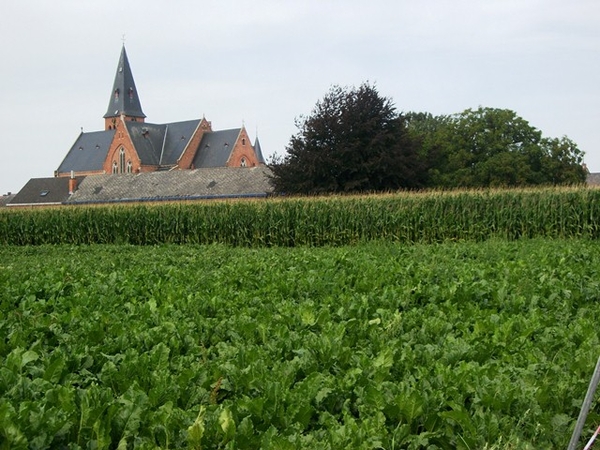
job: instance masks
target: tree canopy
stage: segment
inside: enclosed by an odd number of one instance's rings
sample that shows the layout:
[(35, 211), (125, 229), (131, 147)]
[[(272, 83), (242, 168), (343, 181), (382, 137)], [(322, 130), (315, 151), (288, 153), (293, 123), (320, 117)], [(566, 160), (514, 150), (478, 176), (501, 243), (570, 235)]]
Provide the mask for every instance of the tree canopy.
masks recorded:
[(296, 125), (299, 131), (291, 139), (286, 149), (288, 153), (282, 158), (275, 161), (272, 167), (274, 175), (273, 180), (276, 190), (280, 192), (306, 194), (395, 190), (403, 188), (415, 188), (424, 186), (426, 173), (423, 160), (418, 152), (418, 141), (409, 134), (403, 117), (396, 110), (391, 100), (381, 96), (373, 85), (364, 82), (357, 88), (333, 86), (323, 99), (318, 102), (309, 116), (298, 119)]
[(437, 188), (476, 187), (510, 187), (539, 185), (576, 184), (585, 182), (586, 172), (583, 163), (584, 154), (569, 137), (548, 138), (513, 111), (506, 109), (488, 108), (468, 109), (455, 115), (437, 116), (421, 112), (398, 113), (391, 99), (381, 96), (374, 85), (363, 83), (357, 88), (335, 86), (317, 103), (310, 115), (296, 120), (298, 132), (291, 137), (284, 156), (274, 159), (272, 166), (275, 191), (293, 194), (309, 194), (351, 192), (382, 191), (428, 187)]
[(572, 140), (565, 137), (559, 139), (545, 138), (541, 132), (511, 110), (480, 107), (476, 110), (468, 109), (459, 114), (437, 117), (422, 113), (408, 113), (407, 118), (411, 134), (421, 140), (423, 151), (430, 163), (429, 184), (436, 187), (475, 187), (524, 186), (546, 184), (573, 184), (585, 182), (586, 173), (583, 164), (583, 153)]

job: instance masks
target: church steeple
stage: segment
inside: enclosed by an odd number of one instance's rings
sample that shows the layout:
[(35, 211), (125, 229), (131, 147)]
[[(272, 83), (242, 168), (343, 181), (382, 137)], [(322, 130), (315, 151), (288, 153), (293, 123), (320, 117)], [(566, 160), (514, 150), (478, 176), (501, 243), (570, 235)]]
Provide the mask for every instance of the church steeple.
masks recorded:
[(106, 129), (114, 128), (114, 123), (117, 117), (123, 116), (127, 120), (143, 122), (146, 116), (142, 111), (141, 105), (124, 45), (123, 45), (115, 77), (107, 112), (104, 116), (105, 119)]

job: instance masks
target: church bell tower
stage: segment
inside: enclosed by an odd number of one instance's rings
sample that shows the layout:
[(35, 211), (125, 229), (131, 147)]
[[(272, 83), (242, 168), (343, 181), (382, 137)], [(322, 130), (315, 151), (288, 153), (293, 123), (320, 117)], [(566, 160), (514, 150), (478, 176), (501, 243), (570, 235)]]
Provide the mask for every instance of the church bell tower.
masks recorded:
[(103, 116), (105, 120), (105, 130), (115, 129), (117, 120), (122, 116), (125, 121), (131, 121), (144, 122), (146, 117), (142, 110), (141, 105), (124, 45), (123, 45), (116, 73), (106, 114)]

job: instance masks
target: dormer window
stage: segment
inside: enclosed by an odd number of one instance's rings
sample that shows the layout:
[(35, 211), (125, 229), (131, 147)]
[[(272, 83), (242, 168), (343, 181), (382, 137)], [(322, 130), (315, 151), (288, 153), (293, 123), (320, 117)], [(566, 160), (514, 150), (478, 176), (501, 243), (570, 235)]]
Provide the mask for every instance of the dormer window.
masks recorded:
[(116, 90), (115, 88), (114, 94), (114, 98), (115, 102), (119, 100), (119, 98), (120, 92), (118, 88)]
[(130, 87), (128, 91), (129, 98), (132, 99), (133, 99), (134, 95), (134, 92), (132, 87)]

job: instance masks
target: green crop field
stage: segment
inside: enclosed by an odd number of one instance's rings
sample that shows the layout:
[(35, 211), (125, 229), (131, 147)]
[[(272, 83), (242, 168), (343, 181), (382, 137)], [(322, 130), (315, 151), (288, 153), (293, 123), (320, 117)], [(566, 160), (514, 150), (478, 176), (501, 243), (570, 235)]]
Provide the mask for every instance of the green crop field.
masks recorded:
[[(204, 448), (325, 449), (511, 449), (566, 448), (599, 353), (598, 320), (600, 313), (600, 242), (589, 238), (562, 238), (558, 228), (545, 224), (554, 238), (498, 239), (407, 245), (392, 239), (319, 247), (266, 247), (211, 245), (78, 245), (0, 246), (0, 449)], [(27, 234), (36, 221), (24, 218), (20, 234), (15, 218), (27, 212), (11, 212), (0, 218), (12, 238), (49, 239), (51, 228), (36, 236)], [(81, 228), (82, 234), (110, 237), (111, 221), (102, 214), (119, 214), (103, 208), (95, 227)], [(588, 436), (600, 422), (600, 412), (595, 402), (585, 430)], [(578, 228), (583, 236), (596, 226), (584, 213)], [(539, 206), (539, 214), (555, 214), (567, 230), (572, 220)], [(49, 210), (60, 231), (69, 236), (57, 210)], [(523, 221), (520, 230), (544, 229), (544, 224)], [(304, 228), (335, 226), (325, 216), (320, 224), (304, 223)], [(518, 209), (497, 212), (498, 217), (521, 217)], [(93, 208), (75, 211), (93, 223)], [(588, 198), (588, 213), (596, 206)], [(47, 213), (37, 210), (35, 220)], [(148, 233), (160, 233), (148, 225)]]
[(79, 244), (121, 244), (150, 245), (166, 243), (189, 244), (209, 244), (218, 243), (244, 247), (348, 245), (377, 240), (404, 243), (431, 243), (468, 240), (479, 241), (492, 238), (513, 239), (538, 237), (557, 238), (584, 237), (594, 239), (600, 237), (600, 189), (578, 188), (562, 188), (411, 193), (367, 196), (273, 199), (254, 201), (219, 201), (200, 203), (146, 204), (87, 207), (82, 206), (38, 209), (1, 208), (0, 213), (0, 245)]

